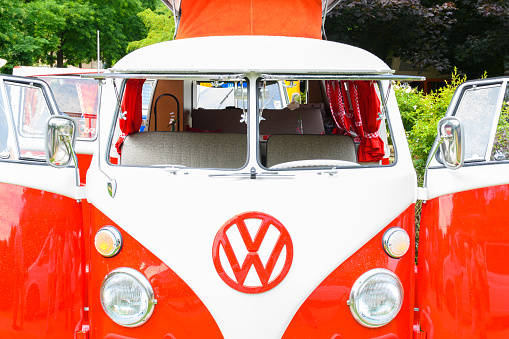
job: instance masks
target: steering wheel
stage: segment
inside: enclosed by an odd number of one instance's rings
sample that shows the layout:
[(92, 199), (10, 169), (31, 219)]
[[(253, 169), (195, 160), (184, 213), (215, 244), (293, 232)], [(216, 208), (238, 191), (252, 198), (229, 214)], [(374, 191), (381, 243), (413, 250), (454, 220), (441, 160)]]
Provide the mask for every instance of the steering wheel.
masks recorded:
[(354, 162), (342, 160), (322, 159), (313, 159), (311, 160), (301, 160), (286, 162), (274, 165), (269, 168), (270, 169), (280, 170), (281, 169), (301, 168), (318, 167), (333, 167), (356, 166), (362, 166), (359, 164)]

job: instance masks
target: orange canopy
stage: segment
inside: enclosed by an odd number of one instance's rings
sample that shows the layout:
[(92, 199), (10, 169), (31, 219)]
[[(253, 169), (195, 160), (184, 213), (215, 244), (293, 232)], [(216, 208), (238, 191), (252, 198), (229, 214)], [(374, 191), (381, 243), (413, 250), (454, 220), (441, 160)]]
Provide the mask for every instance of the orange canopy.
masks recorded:
[(181, 8), (180, 21), (177, 33), (176, 39), (209, 36), (242, 35), (256, 35), (289, 36), (321, 39), (322, 13), (322, 5), (321, 0), (181, 0)]

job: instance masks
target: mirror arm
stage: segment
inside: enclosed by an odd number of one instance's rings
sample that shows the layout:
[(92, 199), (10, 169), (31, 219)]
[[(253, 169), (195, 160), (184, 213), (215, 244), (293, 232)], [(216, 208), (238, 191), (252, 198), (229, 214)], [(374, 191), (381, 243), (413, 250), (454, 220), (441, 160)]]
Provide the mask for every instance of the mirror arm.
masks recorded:
[(428, 169), (430, 164), (432, 160), (435, 156), (440, 146), (443, 142), (444, 140), (444, 136), (441, 136), (438, 141), (435, 147), (434, 148), (433, 153), (428, 158), (425, 167), (423, 179), (423, 188), (426, 188), (427, 186), (427, 179)]
[(72, 146), (71, 142), (68, 140), (71, 153), (75, 166), (75, 173), (76, 179), (75, 177), (76, 183), (76, 187), (80, 187), (80, 174), (79, 170), (77, 154), (76, 153)]
[(68, 135), (63, 135), (59, 137), (62, 139), (60, 140), (64, 142), (69, 151), (69, 153), (72, 157), (75, 167), (75, 183), (77, 187), (80, 187), (80, 176), (78, 162), (77, 154), (76, 153), (72, 146), (71, 137)]

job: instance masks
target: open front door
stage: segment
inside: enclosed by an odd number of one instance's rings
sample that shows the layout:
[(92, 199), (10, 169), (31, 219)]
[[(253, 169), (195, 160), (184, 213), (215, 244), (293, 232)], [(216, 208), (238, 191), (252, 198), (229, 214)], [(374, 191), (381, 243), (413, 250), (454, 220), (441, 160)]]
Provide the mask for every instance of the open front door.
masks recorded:
[(7, 338), (72, 338), (81, 325), (83, 317), (83, 229), (81, 202), (77, 201), (76, 174), (73, 166), (57, 169), (46, 164), (45, 137), (46, 120), (52, 115), (58, 114), (58, 108), (48, 87), (45, 82), (31, 78), (0, 76), (0, 310), (0, 338)]
[(459, 118), (463, 127), (465, 143), (465, 161), (463, 167), (453, 171), (442, 164), (440, 151), (433, 159), (427, 174), (426, 200), (423, 204), (419, 242), (418, 275), (418, 304), (420, 311), (421, 330), (427, 332), (427, 338), (509, 338), (509, 266), (507, 262), (509, 255), (509, 99), (508, 78), (494, 78), (467, 82), (458, 88), (447, 113)]

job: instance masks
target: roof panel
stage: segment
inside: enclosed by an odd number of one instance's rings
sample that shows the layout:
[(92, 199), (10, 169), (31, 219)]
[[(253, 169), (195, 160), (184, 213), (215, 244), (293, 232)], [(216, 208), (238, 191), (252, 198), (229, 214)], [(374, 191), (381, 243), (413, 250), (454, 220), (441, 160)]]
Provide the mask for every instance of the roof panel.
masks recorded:
[(334, 42), (314, 39), (268, 36), (221, 36), (184, 39), (165, 42), (144, 47), (129, 54), (116, 63), (111, 70), (116, 72), (155, 73), (165, 73), (169, 72), (184, 73), (244, 73), (248, 72), (267, 73), (326, 74), (336, 73), (347, 74), (387, 74), (392, 73), (390, 69), (381, 59), (366, 51), (356, 47)]

